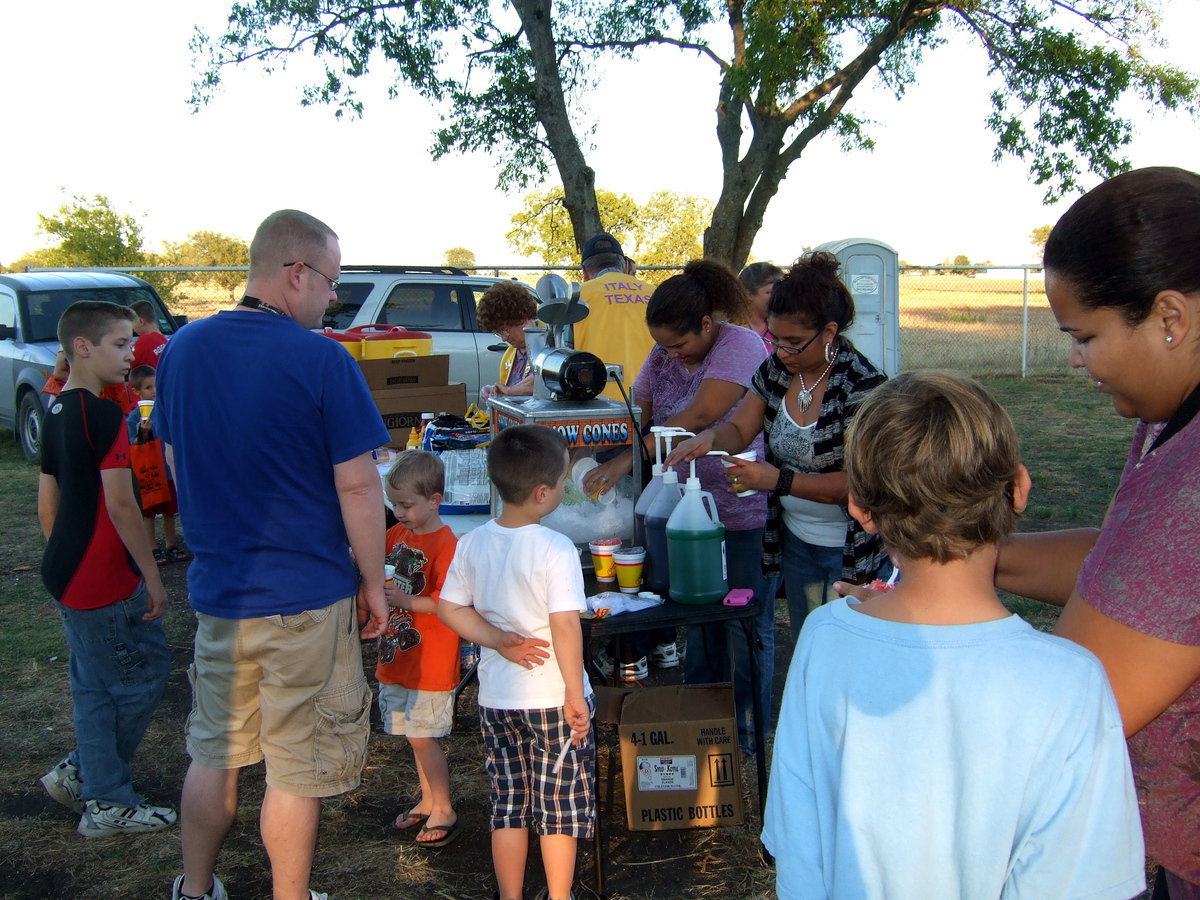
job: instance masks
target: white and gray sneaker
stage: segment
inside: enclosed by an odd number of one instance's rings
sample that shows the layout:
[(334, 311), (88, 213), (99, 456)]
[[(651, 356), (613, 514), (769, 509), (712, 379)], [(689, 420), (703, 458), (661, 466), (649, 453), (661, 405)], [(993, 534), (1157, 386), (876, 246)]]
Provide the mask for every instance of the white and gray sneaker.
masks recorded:
[(40, 782), (51, 798), (60, 804), (78, 814), (84, 813), (84, 803), (81, 798), (83, 784), (79, 776), (78, 768), (67, 757), (41, 778)]
[(671, 669), (679, 666), (679, 653), (675, 642), (667, 642), (656, 646), (649, 652), (649, 662), (659, 669)]
[(144, 802), (133, 808), (113, 805), (90, 799), (86, 804), (77, 829), (80, 835), (90, 838), (114, 836), (120, 834), (153, 832), (169, 827), (177, 821), (177, 813), (171, 808), (150, 805)]
[[(637, 661), (629, 663), (621, 663), (619, 669), (620, 680), (625, 683), (631, 683), (647, 679), (649, 670), (647, 656), (642, 656)], [(611, 678), (614, 667), (614, 661), (610, 655), (607, 647), (601, 646), (593, 656), (593, 662), (605, 677)]]
[[(228, 900), (228, 896), (222, 883), (214, 874), (213, 879), (213, 884), (206, 893), (193, 900)], [(172, 900), (182, 900), (185, 896), (182, 890), (182, 886), (185, 876), (181, 875), (174, 880), (172, 891)]]

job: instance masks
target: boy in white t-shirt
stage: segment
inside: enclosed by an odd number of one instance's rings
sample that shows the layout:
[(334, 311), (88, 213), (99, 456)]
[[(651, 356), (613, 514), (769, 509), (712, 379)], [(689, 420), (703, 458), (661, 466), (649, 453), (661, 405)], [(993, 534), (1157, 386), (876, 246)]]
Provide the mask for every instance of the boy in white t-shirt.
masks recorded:
[(522, 898), (530, 826), (537, 832), (547, 881), (546, 900), (569, 900), (574, 876), (577, 840), (591, 837), (595, 816), (595, 745), (590, 728), (594, 702), (584, 671), (579, 613), (586, 608), (579, 554), (570, 539), (539, 524), (562, 500), (568, 464), (567, 445), (561, 434), (550, 428), (538, 425), (507, 427), (488, 448), (488, 472), (504, 504), (500, 516), (462, 537), (441, 592), (438, 617), (460, 636), (481, 646), (478, 699), (491, 792), (491, 841), (498, 900)]
[(1091, 653), (1070, 641), (1037, 632), (1002, 605), (992, 584), (999, 542), (1010, 533), (1031, 489), (1010, 417), (976, 382), (950, 372), (907, 372), (870, 392), (847, 435), (845, 460), (851, 514), (869, 531), (877, 532), (903, 576), (895, 589), (856, 603), (842, 598), (809, 614), (795, 649), (779, 719), (762, 840), (777, 861), (777, 892), (780, 899), (874, 897), (915, 900), (933, 897), (1125, 900), (1144, 889), (1143, 842), (1122, 723), (1103, 668)]

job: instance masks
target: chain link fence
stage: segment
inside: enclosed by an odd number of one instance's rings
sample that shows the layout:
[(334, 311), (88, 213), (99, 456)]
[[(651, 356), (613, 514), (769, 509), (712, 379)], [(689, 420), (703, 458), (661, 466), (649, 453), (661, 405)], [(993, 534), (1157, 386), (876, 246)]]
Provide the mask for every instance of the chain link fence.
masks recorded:
[[(954, 368), (977, 376), (1058, 374), (1067, 371), (1069, 339), (1058, 330), (1045, 297), (1041, 270), (1033, 266), (901, 266), (899, 270), (899, 329), (902, 368)], [(163, 296), (172, 311), (195, 320), (232, 307), (241, 295), (245, 269), (213, 267), (202, 269), (161, 268), (153, 269), (122, 269), (150, 281)], [(579, 272), (549, 266), (480, 266), (467, 270), (472, 274), (522, 280), (532, 284), (546, 272), (555, 272), (570, 280), (580, 278)], [(680, 267), (646, 267), (639, 270), (638, 277), (657, 284)]]
[(899, 326), (902, 368), (954, 368), (977, 376), (1006, 375), (1058, 374), (1068, 371), (1069, 338), (1059, 330), (1045, 296), (1041, 269), (1031, 266), (942, 266), (924, 267), (906, 266), (899, 271)]

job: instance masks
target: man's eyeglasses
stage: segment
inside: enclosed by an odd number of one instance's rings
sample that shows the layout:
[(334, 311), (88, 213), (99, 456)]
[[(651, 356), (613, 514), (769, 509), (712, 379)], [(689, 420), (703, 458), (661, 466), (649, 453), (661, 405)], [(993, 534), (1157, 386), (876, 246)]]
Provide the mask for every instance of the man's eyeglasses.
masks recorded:
[(772, 338), (765, 339), (765, 341), (773, 350), (780, 351), (787, 355), (797, 355), (804, 352), (823, 332), (819, 331), (807, 341), (802, 346), (798, 348), (780, 343)]
[[(336, 291), (340, 284), (340, 281), (332, 279), (319, 270), (304, 261), (297, 261), (302, 265), (324, 278), (329, 283), (331, 291)], [(293, 266), (297, 262), (291, 262), (283, 264), (285, 268)]]

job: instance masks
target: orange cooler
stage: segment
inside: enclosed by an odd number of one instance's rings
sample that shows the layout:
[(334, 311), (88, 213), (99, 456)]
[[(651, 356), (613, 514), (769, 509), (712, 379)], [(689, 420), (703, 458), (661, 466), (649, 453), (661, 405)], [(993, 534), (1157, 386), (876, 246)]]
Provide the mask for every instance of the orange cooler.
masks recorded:
[(430, 355), (432, 351), (432, 336), (427, 333), (409, 330), (400, 326), (366, 325), (346, 330), (346, 337), (357, 336), (361, 341), (361, 359), (387, 359), (400, 356), (417, 356)]

